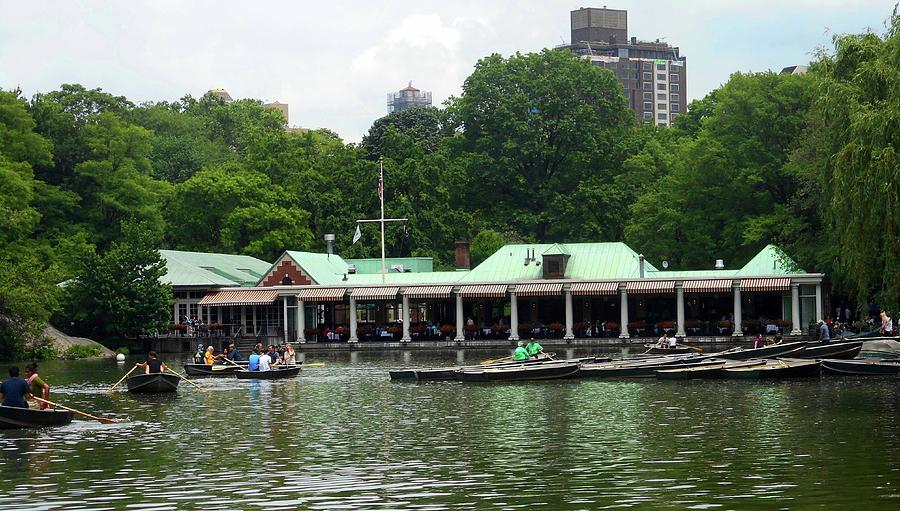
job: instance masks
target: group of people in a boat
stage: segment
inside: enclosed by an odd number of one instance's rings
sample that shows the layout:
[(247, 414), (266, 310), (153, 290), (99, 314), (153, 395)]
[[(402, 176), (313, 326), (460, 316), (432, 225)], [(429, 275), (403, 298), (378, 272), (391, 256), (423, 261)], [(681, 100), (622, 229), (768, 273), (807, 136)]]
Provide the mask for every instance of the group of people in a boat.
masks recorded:
[(50, 387), (38, 374), (36, 362), (26, 366), (26, 378), (20, 378), (20, 369), (16, 366), (10, 367), (8, 371), (9, 377), (0, 386), (0, 398), (3, 406), (29, 408), (29, 402), (33, 408), (46, 409), (52, 407), (45, 401), (49, 400)]
[[(248, 359), (248, 370), (258, 370), (259, 358), (266, 354), (269, 358), (269, 366), (288, 365), (294, 365), (296, 355), (294, 349), (288, 344), (283, 344), (279, 346), (271, 345), (266, 349), (261, 343), (257, 343)], [(199, 364), (216, 365), (234, 364), (245, 360), (233, 343), (221, 352), (217, 354), (213, 345), (208, 345), (205, 349), (203, 344), (198, 345), (198, 349), (194, 356), (193, 362)]]
[(267, 371), (279, 366), (291, 366), (295, 365), (295, 350), (288, 344), (284, 344), (277, 348), (273, 345), (269, 345), (268, 349), (264, 350), (262, 343), (257, 343), (248, 359), (247, 371)]
[(544, 354), (543, 348), (533, 337), (526, 344), (518, 340), (517, 347), (514, 352), (513, 359), (515, 361), (524, 361), (530, 359), (537, 359), (542, 354)]

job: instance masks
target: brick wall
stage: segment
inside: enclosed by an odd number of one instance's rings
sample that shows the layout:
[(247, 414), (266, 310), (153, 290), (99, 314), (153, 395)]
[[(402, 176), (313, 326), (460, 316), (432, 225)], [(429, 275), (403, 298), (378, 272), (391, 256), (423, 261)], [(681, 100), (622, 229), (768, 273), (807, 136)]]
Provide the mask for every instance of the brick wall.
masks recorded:
[(291, 280), (289, 285), (311, 285), (312, 281), (307, 275), (290, 260), (284, 259), (277, 267), (273, 268), (269, 274), (263, 281), (261, 285), (265, 287), (272, 286), (285, 285), (284, 279), (287, 277)]

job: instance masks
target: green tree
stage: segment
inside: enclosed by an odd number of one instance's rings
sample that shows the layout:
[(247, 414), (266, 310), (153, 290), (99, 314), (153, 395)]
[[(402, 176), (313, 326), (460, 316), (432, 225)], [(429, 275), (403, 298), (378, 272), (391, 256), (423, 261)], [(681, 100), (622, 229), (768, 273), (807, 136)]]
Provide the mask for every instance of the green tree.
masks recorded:
[(121, 237), (102, 253), (91, 251), (82, 258), (79, 273), (64, 287), (64, 309), (62, 316), (65, 324), (74, 323), (74, 331), (80, 334), (107, 340), (142, 334), (150, 334), (163, 328), (171, 318), (172, 286), (160, 283), (166, 272), (166, 266), (158, 251), (159, 239), (151, 225), (126, 221), (122, 226)]
[(394, 129), (401, 133), (409, 135), (416, 143), (421, 143), (428, 152), (436, 150), (440, 141), (445, 135), (445, 113), (433, 107), (417, 107), (404, 110), (396, 111), (376, 120), (363, 138), (360, 145), (370, 160), (377, 160), (385, 154), (383, 142), (386, 132), (390, 129)]

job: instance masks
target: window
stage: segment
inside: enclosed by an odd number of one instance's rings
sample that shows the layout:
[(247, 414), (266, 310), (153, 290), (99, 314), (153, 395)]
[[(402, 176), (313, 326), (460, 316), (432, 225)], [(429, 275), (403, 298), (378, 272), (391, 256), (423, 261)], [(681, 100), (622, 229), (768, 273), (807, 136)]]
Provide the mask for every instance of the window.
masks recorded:
[(653, 98), (653, 93), (651, 92), (644, 92), (643, 95), (643, 99), (646, 100), (652, 100)]
[(679, 75), (675, 74), (670, 74), (670, 81), (678, 81), (679, 77)]
[(657, 64), (656, 68), (660, 71), (665, 71), (666, 67), (666, 64), (662, 63), (658, 64)]
[(657, 106), (657, 110), (667, 110), (667, 105), (664, 103), (658, 103)]
[(670, 91), (675, 92), (679, 91), (679, 85), (677, 84), (670, 84)]
[(639, 73), (635, 71), (635, 72), (632, 73), (632, 77), (634, 80), (638, 80), (639, 78)]
[(191, 291), (189, 295), (191, 299), (199, 299), (203, 297), (203, 292), (199, 291)]
[(650, 82), (643, 82), (643, 90), (652, 90), (653, 88), (652, 83)]
[(653, 105), (652, 102), (644, 102), (643, 105), (643, 110), (652, 110)]
[(561, 273), (560, 268), (560, 261), (556, 260), (549, 260), (546, 265), (547, 273), (554, 275)]
[(670, 68), (670, 72), (673, 73), (679, 73), (680, 71), (680, 66), (675, 65), (673, 64)]
[(651, 112), (648, 111), (643, 113), (643, 118), (646, 120), (652, 120), (652, 112)]
[(188, 293), (183, 291), (178, 291), (174, 293), (176, 299), (185, 299), (188, 297)]
[(664, 101), (667, 99), (667, 94), (663, 93), (657, 93), (657, 100)]
[[(678, 103), (672, 103), (671, 107), (671, 111), (674, 112), (679, 112), (680, 110), (680, 104)], [(674, 113), (673, 116), (674, 118)]]
[(657, 90), (660, 90), (665, 91), (666, 89), (666, 84), (664, 83), (658, 83), (657, 86)]
[(673, 113), (671, 115), (671, 121), (674, 122), (674, 121), (677, 116), (677, 114)]
[(657, 73), (657, 75), (656, 76), (658, 81), (666, 81), (666, 74), (664, 73)]
[(670, 102), (678, 102), (679, 100), (679, 95), (677, 94), (671, 94), (670, 97)]
[(643, 63), (643, 69), (646, 71), (652, 71), (652, 64), (648, 62), (644, 62), (646, 63)]
[(652, 80), (652, 73), (648, 72), (643, 72), (642, 76), (643, 80), (648, 81)]
[(667, 114), (665, 113), (658, 113), (656, 117), (660, 120), (667, 120)]

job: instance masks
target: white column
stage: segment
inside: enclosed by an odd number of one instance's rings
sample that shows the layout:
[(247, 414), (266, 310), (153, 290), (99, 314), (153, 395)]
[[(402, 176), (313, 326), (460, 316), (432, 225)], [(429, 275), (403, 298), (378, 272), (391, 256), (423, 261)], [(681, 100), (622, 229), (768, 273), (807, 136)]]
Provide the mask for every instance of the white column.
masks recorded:
[(676, 337), (686, 337), (685, 324), (684, 294), (683, 291), (683, 282), (678, 282), (675, 286), (676, 290), (677, 308), (677, 324)]
[(216, 322), (217, 322), (221, 324), (223, 319), (222, 318), (222, 307), (220, 306), (218, 307), (216, 307), (216, 314), (217, 318)]
[(734, 313), (733, 311), (734, 319), (734, 325), (733, 336), (743, 336), (742, 327), (742, 310), (740, 283), (734, 285)]
[(178, 303), (176, 302), (173, 306), (173, 324), (178, 324), (180, 323), (180, 319), (178, 316)]
[(800, 317), (799, 283), (792, 283), (791, 286), (792, 324), (792, 330), (790, 331), (790, 335), (802, 335), (802, 327)]
[(402, 333), (401, 342), (411, 342), (410, 327), (409, 323), (410, 321), (409, 300), (405, 293), (402, 296)]
[(456, 297), (456, 312), (455, 316), (456, 322), (456, 335), (454, 340), (459, 341), (464, 341), (465, 337), (464, 336), (463, 305), (462, 298), (457, 292)]
[(304, 301), (298, 298), (297, 302), (296, 321), (297, 343), (306, 343), (305, 334), (305, 306)]
[(283, 303), (283, 330), (284, 342), (287, 343), (289, 339), (288, 330), (288, 297), (284, 296), (286, 297), (282, 297)]
[(509, 341), (519, 341), (518, 322), (518, 310), (517, 297), (515, 291), (511, 291), (510, 294), (510, 326)]
[(350, 336), (348, 340), (349, 343), (355, 343), (359, 341), (357, 334), (357, 323), (356, 304), (356, 300), (351, 294), (350, 301), (349, 309), (350, 323)]
[(815, 307), (816, 317), (816, 321), (824, 321), (823, 308), (823, 303), (822, 286), (821, 282), (816, 284), (815, 293), (816, 306)]
[(564, 289), (565, 305), (565, 333), (563, 338), (567, 340), (574, 339), (573, 326), (573, 308), (572, 297), (570, 289)]
[(620, 338), (627, 339), (630, 337), (627, 324), (628, 324), (628, 301), (627, 292), (624, 286), (620, 289), (621, 300), (620, 321)]

